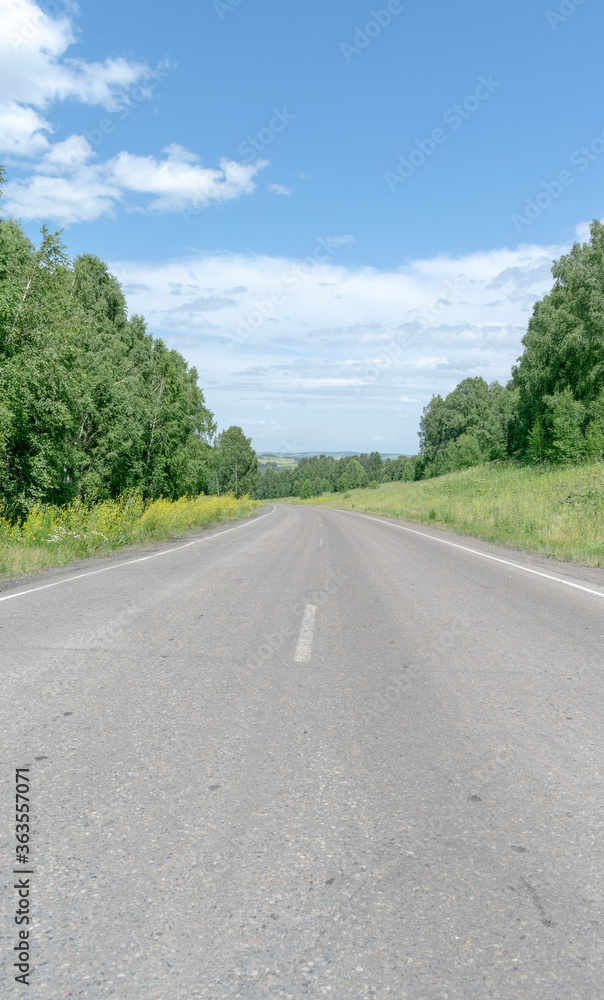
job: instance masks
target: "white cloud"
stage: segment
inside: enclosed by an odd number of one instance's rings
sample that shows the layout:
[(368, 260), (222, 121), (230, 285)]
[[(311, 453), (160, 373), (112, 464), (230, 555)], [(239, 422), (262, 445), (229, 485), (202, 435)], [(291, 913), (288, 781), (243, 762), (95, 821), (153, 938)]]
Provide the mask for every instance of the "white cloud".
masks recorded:
[[(577, 224), (574, 228), (576, 240), (582, 243), (590, 241), (590, 232), (591, 222), (584, 221)], [(604, 222), (604, 219), (599, 221)]]
[(40, 172), (52, 175), (69, 174), (77, 171), (95, 156), (94, 150), (88, 141), (81, 135), (74, 134), (65, 139), (50, 146), (40, 162), (35, 168)]
[(31, 157), (47, 150), (49, 145), (47, 135), (51, 130), (49, 123), (37, 112), (33, 108), (20, 105), (15, 102), (0, 104), (0, 147), (4, 153), (21, 157)]
[(266, 165), (265, 160), (247, 165), (222, 159), (219, 170), (202, 167), (198, 157), (175, 143), (162, 150), (167, 156), (160, 162), (153, 156), (142, 157), (123, 152), (105, 165), (113, 181), (120, 189), (157, 196), (150, 204), (151, 210), (164, 211), (182, 211), (188, 208), (203, 208), (212, 201), (221, 201), (231, 199), (254, 190), (253, 178), (260, 169)]
[[(416, 432), (421, 411), (434, 392), (446, 393), (468, 374), (506, 381), (519, 353), (533, 303), (552, 287), (551, 263), (565, 248), (558, 246), (523, 246), (467, 255), (418, 260), (398, 269), (352, 268), (337, 264), (337, 244), (319, 260), (231, 255), (201, 255), (156, 264), (114, 263), (111, 268), (132, 292), (127, 296), (131, 310), (144, 313), (152, 330), (162, 335), (197, 367), (204, 384), (212, 383), (209, 400), (218, 413), (235, 413), (244, 402), (250, 419), (256, 419), (269, 406), (293, 440), (299, 420), (297, 408), (303, 404), (309, 437), (294, 449), (274, 437), (255, 435), (258, 445), (283, 451), (330, 447), (324, 434), (331, 434), (333, 447), (345, 447), (356, 421), (373, 432), (387, 435), (404, 402), (408, 425), (406, 451), (416, 450)], [(212, 289), (200, 301), (200, 289)], [(174, 287), (182, 293), (175, 302)]]
[[(146, 64), (117, 57), (94, 63), (66, 56), (77, 37), (73, 19), (78, 7), (66, 3), (63, 15), (53, 18), (30, 0), (0, 0), (0, 19), (4, 30), (0, 42), (0, 153), (17, 159), (24, 176), (13, 175), (5, 187), (6, 211), (26, 220), (42, 218), (65, 224), (95, 220), (101, 216), (114, 214), (118, 204), (137, 211), (166, 212), (193, 211), (255, 191), (254, 177), (266, 162), (243, 163), (222, 159), (217, 167), (203, 167), (198, 156), (174, 142), (162, 150), (164, 157), (134, 155), (125, 151), (101, 163), (90, 143), (115, 129), (111, 120), (83, 136), (74, 134), (59, 142), (51, 143), (53, 128), (41, 112), (55, 102), (70, 99), (104, 108), (110, 114), (149, 97), (158, 78)], [(25, 159), (33, 160), (30, 168), (24, 168)], [(165, 62), (157, 68), (165, 72)]]
[(146, 64), (119, 58), (108, 59), (103, 62), (88, 63), (80, 59), (68, 58), (64, 55), (77, 39), (72, 16), (78, 8), (67, 5), (62, 16), (54, 18), (43, 12), (39, 6), (29, 0), (0, 0), (0, 19), (3, 31), (0, 40), (0, 92), (5, 105), (12, 102), (44, 108), (52, 102), (69, 98), (88, 104), (100, 104), (108, 110), (115, 110), (121, 106), (124, 93), (127, 89), (147, 79), (151, 72)]
[(92, 221), (103, 215), (112, 213), (121, 197), (121, 191), (100, 179), (96, 167), (80, 169), (76, 174), (69, 177), (45, 176), (36, 176), (26, 182), (12, 181), (6, 184), (4, 190), (7, 197), (6, 212), (25, 220), (42, 218), (59, 222), (64, 225), (85, 221)]
[[(335, 248), (331, 260), (320, 261), (243, 255), (205, 255), (156, 264), (119, 263), (114, 266), (127, 284), (152, 290), (135, 296), (134, 307), (152, 315), (161, 328), (186, 330), (185, 314), (199, 298), (200, 288), (211, 289), (217, 312), (213, 318), (226, 339), (263, 345), (288, 338), (293, 342), (318, 343), (327, 339), (331, 345), (362, 347), (367, 357), (376, 357), (388, 340), (406, 330), (412, 337), (429, 330), (436, 344), (441, 338), (453, 344), (500, 344), (500, 330), (525, 326), (533, 302), (551, 286), (550, 263), (564, 248), (523, 245), (514, 250), (503, 249), (456, 258), (442, 257), (417, 261), (395, 270), (340, 266)], [(256, 312), (264, 313), (262, 321), (254, 314), (254, 332), (237, 335), (237, 327)], [(174, 288), (179, 290), (179, 306), (174, 305)], [(277, 304), (270, 306), (275, 292)]]
[(287, 196), (291, 195), (294, 189), (280, 184), (274, 183), (268, 184), (268, 190), (278, 195)]
[(245, 165), (223, 160), (219, 169), (204, 168), (198, 162), (198, 157), (179, 146), (173, 145), (164, 150), (166, 155), (161, 161), (152, 156), (137, 156), (124, 152), (104, 163), (97, 164), (88, 162), (96, 155), (90, 144), (81, 136), (74, 135), (50, 148), (37, 166), (38, 175), (22, 180), (12, 180), (5, 184), (6, 211), (25, 220), (44, 218), (66, 224), (92, 220), (114, 212), (120, 202), (126, 202), (127, 195), (144, 196), (133, 204), (140, 211), (198, 211), (210, 203), (236, 198), (255, 189), (254, 176), (265, 165), (262, 161)]

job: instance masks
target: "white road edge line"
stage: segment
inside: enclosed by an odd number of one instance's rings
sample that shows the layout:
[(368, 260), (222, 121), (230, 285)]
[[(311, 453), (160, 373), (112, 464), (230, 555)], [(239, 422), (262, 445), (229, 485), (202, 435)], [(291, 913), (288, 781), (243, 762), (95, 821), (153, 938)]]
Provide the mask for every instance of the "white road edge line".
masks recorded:
[(295, 662), (309, 662), (311, 658), (312, 645), (317, 606), (313, 605), (308, 605), (305, 609), (297, 646), (294, 658)]
[(277, 506), (273, 505), (273, 510), (267, 514), (241, 525), (221, 531), (163, 551), (154, 553), (143, 557), (139, 557), (76, 575), (47, 584), (3, 596), (0, 596), (0, 602), (10, 600), (95, 575), (107, 572), (167, 555), (210, 540), (221, 535), (259, 523), (263, 519), (276, 511)]
[(428, 533), (412, 529), (404, 525), (399, 525), (375, 516), (331, 508), (338, 513), (344, 513), (372, 520), (393, 528), (411, 533), (440, 543), (514, 568), (567, 586), (599, 597), (604, 599), (604, 593), (541, 571), (536, 570), (496, 556), (432, 535)]

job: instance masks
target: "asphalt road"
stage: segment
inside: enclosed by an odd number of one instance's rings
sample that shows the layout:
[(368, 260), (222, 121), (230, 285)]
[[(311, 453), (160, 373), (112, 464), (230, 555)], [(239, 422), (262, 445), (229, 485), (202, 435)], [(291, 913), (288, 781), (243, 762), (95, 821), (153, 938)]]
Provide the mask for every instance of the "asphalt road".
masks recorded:
[[(2, 997), (144, 1000), (260, 1000), (266, 998), (376, 1000), (596, 1000), (603, 996), (604, 746), (604, 572), (546, 562), (445, 533), (326, 509), (269, 505), (244, 525), (223, 526), (194, 541), (65, 569), (0, 592), (3, 920)], [(14, 770), (30, 765), (32, 806), (32, 987), (14, 984)]]

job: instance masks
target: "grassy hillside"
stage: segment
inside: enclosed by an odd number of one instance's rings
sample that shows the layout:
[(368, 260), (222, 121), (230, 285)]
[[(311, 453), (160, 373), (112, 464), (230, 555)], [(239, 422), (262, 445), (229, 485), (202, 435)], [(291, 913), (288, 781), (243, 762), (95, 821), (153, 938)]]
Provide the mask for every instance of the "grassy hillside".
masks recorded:
[(380, 514), (405, 520), (434, 525), (518, 549), (528, 550), (567, 561), (575, 561), (594, 566), (604, 566), (604, 463), (561, 468), (529, 467), (511, 463), (491, 463), (424, 481), (387, 483), (376, 489), (361, 489), (300, 502)]

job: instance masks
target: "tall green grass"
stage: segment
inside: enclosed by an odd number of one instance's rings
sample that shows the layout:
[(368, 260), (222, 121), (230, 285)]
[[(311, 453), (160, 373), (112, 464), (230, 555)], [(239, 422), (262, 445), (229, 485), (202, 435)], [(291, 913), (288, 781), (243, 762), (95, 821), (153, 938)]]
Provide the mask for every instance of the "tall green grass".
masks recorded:
[(117, 499), (88, 503), (77, 501), (65, 506), (40, 505), (33, 507), (23, 524), (14, 525), (0, 516), (0, 577), (15, 576), (65, 564), (76, 559), (107, 554), (126, 545), (138, 545), (153, 541), (166, 540), (182, 533), (207, 528), (225, 521), (247, 516), (261, 504), (247, 496), (238, 499), (231, 495), (219, 497), (184, 497), (176, 501), (164, 499), (145, 501), (137, 493), (128, 493)]
[(562, 560), (597, 566), (604, 566), (604, 462), (570, 467), (523, 466), (516, 463), (493, 463), (419, 482), (382, 484), (378, 489), (356, 489), (346, 495), (334, 494), (303, 502), (385, 515), (409, 521), (435, 525), (511, 547), (539, 553)]

